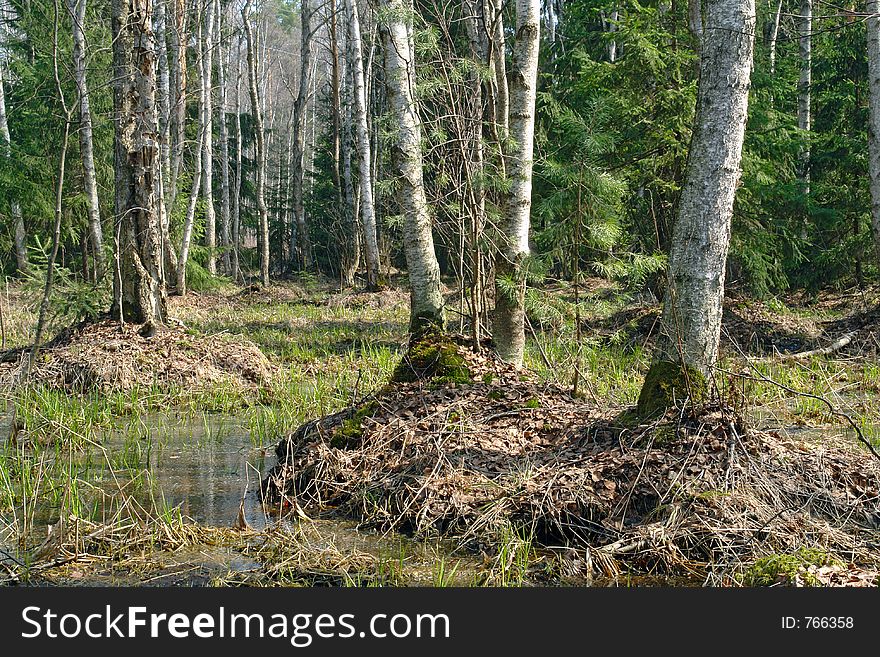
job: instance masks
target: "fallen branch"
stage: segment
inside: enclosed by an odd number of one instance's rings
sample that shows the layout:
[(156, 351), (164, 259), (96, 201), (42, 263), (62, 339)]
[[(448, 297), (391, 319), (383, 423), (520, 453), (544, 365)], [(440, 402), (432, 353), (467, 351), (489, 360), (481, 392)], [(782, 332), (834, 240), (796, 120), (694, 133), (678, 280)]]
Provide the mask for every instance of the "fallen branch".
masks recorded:
[(783, 354), (778, 357), (782, 360), (795, 360), (809, 358), (815, 356), (825, 355), (833, 353), (848, 345), (856, 334), (856, 331), (851, 331), (829, 345), (819, 348), (802, 352)]

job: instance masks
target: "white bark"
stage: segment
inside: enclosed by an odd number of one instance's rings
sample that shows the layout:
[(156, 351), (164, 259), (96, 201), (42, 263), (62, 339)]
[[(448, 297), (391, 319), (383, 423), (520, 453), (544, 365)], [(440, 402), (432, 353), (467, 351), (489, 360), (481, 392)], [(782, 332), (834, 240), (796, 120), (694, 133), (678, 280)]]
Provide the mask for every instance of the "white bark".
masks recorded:
[(242, 175), (242, 151), (241, 108), (241, 79), (242, 75), (241, 66), (240, 39), (237, 48), (237, 65), (235, 107), (235, 129), (236, 151), (235, 180), (233, 194), (232, 223), (232, 233), (231, 274), (234, 281), (239, 279), (239, 251), (241, 243), (240, 236), (240, 210)]
[(869, 148), (869, 184), (871, 196), (871, 223), (876, 253), (877, 262), (880, 263), (880, 14), (880, 0), (868, 0), (867, 7), (867, 45), (869, 100), (868, 144)]
[(166, 207), (173, 209), (175, 205), (179, 187), (178, 178), (183, 158), (185, 143), (185, 130), (187, 83), (187, 14), (185, 0), (169, 0), (172, 2), (174, 23), (171, 32), (172, 69), (174, 97), (169, 123), (173, 123), (173, 143), (170, 155), (170, 174), (165, 183)]
[(494, 115), (498, 142), (502, 144), (507, 141), (509, 121), (509, 105), (510, 101), (507, 74), (505, 50), (505, 40), (502, 9), (504, 0), (485, 0), (489, 3), (486, 14), (487, 18), (490, 22), (491, 69), (494, 74), (495, 83), (493, 96), (495, 108)]
[[(812, 118), (811, 110), (812, 26), (812, 0), (801, 0), (799, 23), (799, 39), (800, 73), (798, 84), (798, 128), (807, 133), (811, 132)], [(800, 168), (801, 190), (805, 198), (809, 196), (810, 190), (810, 148), (808, 144), (800, 150)]]
[(385, 75), (390, 109), (396, 125), (393, 160), (396, 164), (399, 181), (399, 196), (404, 215), (403, 239), (411, 289), (410, 333), (417, 334), (431, 327), (444, 328), (444, 306), (440, 283), (440, 271), (433, 245), (432, 224), (424, 189), (421, 144), (421, 123), (417, 112), (415, 92), (415, 64), (411, 30), (413, 14), (412, 6), (401, 0), (384, 0)]
[(80, 120), (79, 133), (84, 185), (87, 204), (89, 235), (93, 250), (96, 267), (96, 280), (104, 273), (105, 261), (103, 250), (103, 240), (94, 156), (92, 122), (86, 73), (86, 48), (84, 27), (86, 8), (86, 0), (68, 0), (67, 5), (72, 22), (74, 75), (79, 99)]
[(496, 260), (496, 277), (503, 280), (496, 283), (496, 304), (492, 335), (499, 355), (504, 361), (522, 365), (524, 346), (524, 306), (525, 282), (521, 265), (529, 250), (529, 239), (534, 139), (534, 124), (540, 36), (540, 0), (516, 0), (517, 20), (513, 62), (510, 73), (510, 134), (512, 143), (506, 157), (510, 179), (510, 190), (506, 200), (506, 215), (503, 222), (503, 233)]
[[(9, 204), (14, 226), (13, 233), (15, 257), (18, 271), (25, 273), (28, 269), (28, 261), (26, 245), (26, 233), (20, 204), (17, 199), (12, 199)], [(3, 140), (2, 149), (4, 158), (11, 158), (11, 140), (6, 111), (4, 82), (3, 78), (5, 61), (0, 66), (0, 136)]]
[(293, 120), (293, 164), (291, 172), (293, 188), (293, 209), (296, 227), (296, 239), (301, 265), (305, 270), (312, 267), (311, 245), (306, 221), (303, 197), (303, 191), (305, 172), (305, 126), (311, 74), (311, 9), (308, 0), (301, 0), (301, 10), (300, 71), (298, 92), (294, 103)]
[(256, 195), (258, 215), (261, 282), (266, 287), (269, 283), (269, 242), (268, 215), (265, 200), (266, 153), (262, 106), (257, 81), (256, 45), (250, 20), (250, 9), (252, 0), (246, 0), (242, 9), (243, 22), (247, 44), (247, 57), (249, 90), (256, 142)]
[[(665, 298), (654, 362), (640, 399), (640, 408), (654, 412), (658, 394), (669, 396), (669, 381), (660, 381), (657, 376), (672, 364), (676, 371), (707, 377), (718, 357), (725, 275), (735, 192), (741, 175), (740, 165), (747, 113), (754, 40), (755, 18), (754, 0), (707, 0), (704, 6), (704, 32), (696, 117), (685, 178), (673, 231), (668, 270), (669, 285)], [(674, 392), (680, 400), (688, 396), (688, 391), (680, 389)]]
[(205, 87), (203, 82), (204, 70), (204, 64), (203, 51), (201, 47), (202, 39), (202, 30), (201, 17), (197, 16), (195, 37), (197, 46), (196, 57), (196, 68), (198, 79), (199, 98), (198, 102), (199, 126), (197, 143), (194, 148), (194, 163), (192, 184), (185, 219), (178, 266), (177, 287), (178, 294), (185, 295), (187, 290), (186, 285), (186, 268), (188, 261), (197, 204), (204, 176), (202, 175), (205, 132), (204, 115), (206, 102)]
[(778, 4), (771, 23), (768, 37), (769, 59), (771, 76), (775, 76), (776, 68), (777, 46), (778, 35), (783, 6), (783, 0), (778, 0)]
[(367, 273), (367, 288), (373, 290), (378, 286), (379, 270), (380, 265), (371, 166), (372, 157), (369, 131), (367, 120), (367, 110), (361, 33), (358, 8), (356, 0), (346, 0), (346, 8), (348, 12), (350, 65), (353, 88), (353, 108), (355, 133), (358, 155), (358, 169), (360, 196), (360, 214), (363, 233), (364, 254)]
[(230, 197), (229, 137), (227, 123), (227, 103), (228, 99), (227, 80), (228, 56), (224, 57), (223, 42), (223, 15), (219, 0), (215, 0), (215, 12), (217, 20), (216, 35), (216, 42), (218, 50), (218, 87), (219, 95), (218, 112), (220, 147), (221, 179), (220, 227), (221, 237), (221, 243), (224, 248), (223, 261), (224, 268), (228, 272), (230, 268), (230, 220), (231, 214)]
[(215, 45), (214, 33), (215, 23), (215, 1), (208, 0), (206, 4), (204, 35), (202, 42), (203, 61), (202, 78), (205, 102), (203, 108), (202, 125), (202, 192), (205, 203), (205, 244), (208, 250), (207, 270), (212, 274), (216, 274), (216, 213), (214, 204), (213, 189), (213, 56)]

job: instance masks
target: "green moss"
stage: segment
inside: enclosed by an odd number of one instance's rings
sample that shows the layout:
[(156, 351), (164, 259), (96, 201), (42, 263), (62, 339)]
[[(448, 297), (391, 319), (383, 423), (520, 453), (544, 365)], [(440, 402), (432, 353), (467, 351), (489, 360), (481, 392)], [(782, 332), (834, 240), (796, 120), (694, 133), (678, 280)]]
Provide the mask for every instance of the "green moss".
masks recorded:
[(746, 586), (769, 586), (780, 583), (790, 584), (799, 576), (806, 585), (815, 586), (819, 584), (816, 578), (807, 571), (810, 566), (842, 566), (842, 562), (821, 550), (813, 548), (802, 548), (793, 554), (776, 554), (758, 559), (744, 572), (741, 578), (742, 584)]
[(497, 390), (492, 390), (487, 393), (487, 398), (492, 401), (499, 401), (503, 399), (504, 395), (502, 391), (495, 389)]
[(536, 409), (541, 407), (540, 401), (536, 398), (529, 398), (525, 403), (525, 407), (531, 409)]
[(419, 380), (430, 381), (436, 384), (464, 384), (472, 382), (471, 373), (464, 358), (459, 353), (457, 344), (448, 336), (442, 333), (431, 331), (412, 338), (405, 356), (392, 374), (392, 382), (411, 382)]
[(485, 373), (482, 378), (483, 383), (487, 384), (491, 384), (492, 383), (494, 379), (494, 375), (491, 373)]
[(653, 417), (663, 413), (667, 409), (673, 407), (687, 399), (694, 403), (703, 403), (708, 398), (708, 384), (705, 376), (695, 368), (671, 361), (656, 361), (651, 366), (645, 379), (637, 404), (637, 413), (642, 418)]
[(334, 430), (330, 443), (332, 447), (342, 449), (350, 448), (357, 445), (363, 436), (363, 429), (362, 424), (364, 419), (373, 415), (378, 406), (377, 402), (374, 400), (366, 403), (355, 411), (353, 414)]

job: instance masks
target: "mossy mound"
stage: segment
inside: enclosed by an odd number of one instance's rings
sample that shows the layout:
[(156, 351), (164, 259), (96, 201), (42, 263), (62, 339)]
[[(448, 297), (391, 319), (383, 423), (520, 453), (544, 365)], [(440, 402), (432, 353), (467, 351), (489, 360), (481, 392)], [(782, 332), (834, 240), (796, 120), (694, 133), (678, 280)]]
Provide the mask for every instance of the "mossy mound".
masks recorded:
[[(874, 537), (880, 525), (880, 465), (855, 446), (824, 441), (820, 444), (751, 430), (726, 409), (688, 408), (671, 423), (621, 424), (622, 409), (600, 410), (562, 388), (537, 382), (526, 372), (457, 345), (457, 353), (470, 371), (470, 383), (391, 382), (369, 402), (305, 424), (278, 445), (279, 463), (262, 483), (263, 499), (270, 504), (296, 502), (313, 517), (325, 513), (345, 515), (380, 529), (404, 531), (422, 537), (448, 537), (476, 550), (501, 546), (512, 527), (531, 535), (536, 543), (587, 551), (593, 563), (607, 574), (620, 564), (630, 571), (689, 577), (726, 585), (743, 585), (743, 564), (758, 564), (751, 579), (758, 582), (774, 565), (760, 560), (773, 555), (790, 555), (805, 547), (868, 568), (880, 567), (880, 553)], [(847, 571), (834, 575), (844, 583)]]
[(667, 409), (679, 406), (687, 400), (696, 405), (706, 402), (708, 398), (708, 384), (705, 376), (695, 368), (676, 362), (661, 360), (653, 363), (646, 376), (637, 404), (637, 412), (640, 417), (646, 419), (663, 414)]
[(391, 381), (397, 383), (406, 383), (418, 381), (430, 381), (435, 384), (453, 383), (458, 384), (472, 383), (472, 373), (455, 340), (447, 334), (436, 331), (431, 331), (413, 337), (403, 358), (392, 374)]
[(742, 583), (746, 586), (754, 586), (763, 587), (781, 584), (789, 585), (794, 584), (804, 584), (808, 586), (817, 586), (821, 583), (815, 573), (816, 569), (824, 566), (843, 567), (843, 562), (822, 550), (811, 548), (802, 548), (793, 553), (787, 554), (775, 554), (757, 559), (745, 572), (742, 577)]

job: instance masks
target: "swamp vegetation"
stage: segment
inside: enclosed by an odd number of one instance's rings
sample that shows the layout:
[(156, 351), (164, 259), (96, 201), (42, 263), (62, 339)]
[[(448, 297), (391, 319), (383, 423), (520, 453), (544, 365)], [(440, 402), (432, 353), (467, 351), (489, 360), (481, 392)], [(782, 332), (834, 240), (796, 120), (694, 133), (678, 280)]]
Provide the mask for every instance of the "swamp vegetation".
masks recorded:
[[(868, 463), (852, 469), (863, 453), (845, 413), (869, 442), (880, 445), (880, 367), (871, 366), (878, 333), (870, 309), (875, 294), (826, 293), (813, 302), (729, 300), (725, 306), (723, 353), (713, 385), (714, 400), (725, 399), (724, 408), (644, 424), (633, 417), (659, 308), (597, 279), (582, 299), (580, 341), (569, 289), (554, 290), (555, 318), (532, 317), (536, 331), (526, 343), (526, 369), (519, 370), (449, 341), (434, 346), (439, 355), (453, 353), (452, 368), (422, 379), (400, 376), (404, 367), (425, 368), (406, 357), (407, 297), (396, 289), (354, 293), (308, 278), (257, 291), (225, 285), (216, 291), (171, 298), (168, 312), (180, 323), (141, 340), (160, 360), (110, 349), (99, 359), (77, 340), (41, 349), (29, 387), (4, 387), (6, 441), (1, 455), (3, 579), (8, 583), (188, 585), (436, 585), (871, 584), (874, 572), (870, 542), (808, 512), (777, 519), (784, 481), (793, 496), (826, 495), (825, 507), (851, 503), (877, 483)], [(760, 461), (764, 447), (750, 446), (754, 434), (786, 455), (770, 470), (780, 481), (763, 483), (774, 497), (758, 506), (741, 499), (742, 530), (758, 532), (746, 551), (718, 516), (711, 532), (670, 517), (670, 511), (708, 522), (716, 501), (737, 495), (731, 485), (742, 463), (731, 461), (730, 423), (748, 462)], [(26, 344), (29, 296), (13, 283), (2, 298), (9, 347)], [(261, 495), (260, 481), (280, 476), (279, 462), (296, 464), (300, 485)], [(855, 331), (855, 337), (841, 350), (804, 359), (785, 357)], [(679, 547), (708, 540), (723, 535), (730, 549), (699, 559)], [(614, 522), (665, 529), (668, 535), (653, 546)], [(835, 499), (828, 472), (847, 478), (844, 499)], [(211, 358), (192, 348), (189, 339), (217, 346)], [(9, 361), (0, 373), (10, 383), (20, 364)], [(84, 390), (82, 361), (94, 368)], [(300, 447), (295, 461), (283, 453), (292, 443)], [(705, 448), (694, 449), (695, 436), (708, 436)], [(616, 521), (612, 511), (625, 501), (628, 508)], [(406, 440), (417, 448), (404, 458), (401, 448)]]

